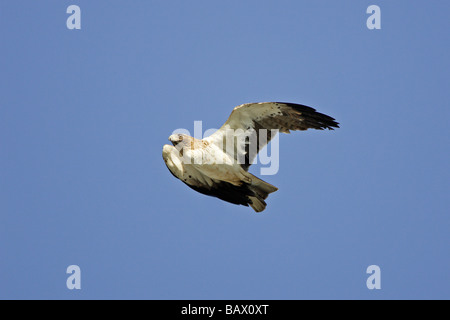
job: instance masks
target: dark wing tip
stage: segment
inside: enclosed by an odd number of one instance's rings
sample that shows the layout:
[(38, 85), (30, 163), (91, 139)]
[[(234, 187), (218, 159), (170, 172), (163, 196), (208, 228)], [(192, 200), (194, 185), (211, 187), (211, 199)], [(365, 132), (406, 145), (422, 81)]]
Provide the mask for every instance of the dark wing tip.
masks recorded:
[(285, 102), (274, 102), (280, 104), (286, 105), (286, 106), (302, 113), (305, 118), (307, 124), (312, 128), (320, 130), (328, 129), (329, 130), (334, 130), (334, 128), (340, 128), (339, 123), (335, 121), (335, 119), (327, 115), (318, 112), (313, 108), (305, 105), (293, 103)]
[(256, 196), (254, 192), (251, 190), (247, 184), (243, 184), (240, 186), (236, 186), (230, 183), (223, 181), (218, 182), (211, 186), (197, 186), (189, 184), (183, 181), (184, 183), (192, 189), (198, 192), (208, 196), (216, 197), (227, 202), (239, 205), (248, 206), (251, 202), (248, 196)]

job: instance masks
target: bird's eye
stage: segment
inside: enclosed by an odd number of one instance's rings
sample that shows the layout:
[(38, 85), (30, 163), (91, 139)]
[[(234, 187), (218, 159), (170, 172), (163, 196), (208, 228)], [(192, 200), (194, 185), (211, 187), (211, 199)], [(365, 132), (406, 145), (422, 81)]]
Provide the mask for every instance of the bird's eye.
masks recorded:
[(184, 139), (183, 138), (182, 135), (178, 135), (178, 137), (180, 141)]

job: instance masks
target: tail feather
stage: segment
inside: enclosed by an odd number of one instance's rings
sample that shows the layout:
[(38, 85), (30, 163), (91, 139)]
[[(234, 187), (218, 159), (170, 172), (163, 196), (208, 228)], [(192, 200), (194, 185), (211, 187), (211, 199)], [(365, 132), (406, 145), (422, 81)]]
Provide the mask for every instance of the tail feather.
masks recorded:
[(251, 201), (250, 206), (257, 212), (263, 211), (266, 207), (266, 203), (264, 200), (267, 198), (269, 194), (278, 190), (278, 188), (266, 182), (251, 174), (246, 171), (246, 175), (251, 179), (251, 184), (249, 184), (249, 189), (255, 193), (255, 196), (250, 196), (249, 198)]
[(255, 211), (256, 212), (262, 212), (266, 207), (266, 202), (262, 199), (263, 198), (250, 196), (249, 198), (251, 202), (249, 204)]
[(249, 175), (252, 182), (251, 181), (251, 186), (250, 188), (264, 199), (266, 199), (269, 194), (274, 192), (278, 190), (278, 188), (269, 183), (268, 183), (249, 173), (246, 174)]

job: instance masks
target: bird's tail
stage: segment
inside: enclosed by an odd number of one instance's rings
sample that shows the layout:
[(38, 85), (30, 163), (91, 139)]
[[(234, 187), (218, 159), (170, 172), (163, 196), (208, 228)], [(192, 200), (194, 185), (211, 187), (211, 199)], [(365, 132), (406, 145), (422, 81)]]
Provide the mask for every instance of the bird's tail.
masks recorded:
[(257, 212), (263, 211), (266, 207), (266, 202), (264, 201), (268, 196), (269, 194), (278, 190), (278, 188), (266, 182), (251, 174), (246, 171), (246, 176), (251, 179), (251, 183), (249, 185), (249, 189), (254, 192), (255, 196), (249, 196), (251, 201), (250, 206)]

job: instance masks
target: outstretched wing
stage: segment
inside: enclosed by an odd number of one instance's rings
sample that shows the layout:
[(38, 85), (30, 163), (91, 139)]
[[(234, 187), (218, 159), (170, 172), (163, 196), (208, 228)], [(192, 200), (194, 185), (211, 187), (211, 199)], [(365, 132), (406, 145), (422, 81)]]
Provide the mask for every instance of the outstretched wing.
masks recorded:
[(284, 133), (290, 133), (290, 130), (306, 130), (311, 128), (320, 130), (327, 129), (339, 128), (339, 125), (334, 118), (318, 112), (313, 108), (303, 105), (291, 103), (277, 102), (264, 102), (260, 103), (253, 103), (243, 104), (235, 107), (228, 119), (220, 129), (210, 136), (205, 139), (210, 142), (220, 144), (226, 153), (226, 146), (233, 145), (233, 157), (237, 160), (246, 171), (249, 167), (259, 151), (266, 146), (278, 131)]

